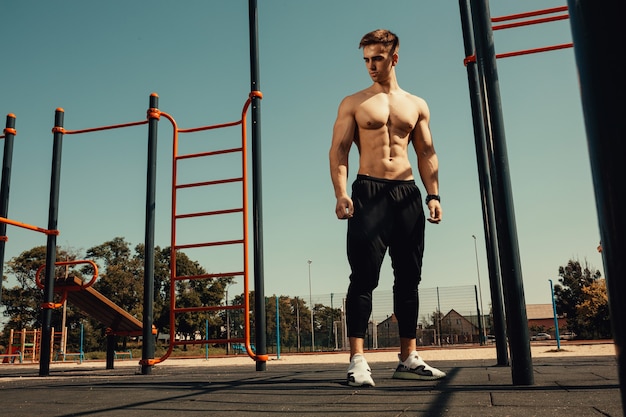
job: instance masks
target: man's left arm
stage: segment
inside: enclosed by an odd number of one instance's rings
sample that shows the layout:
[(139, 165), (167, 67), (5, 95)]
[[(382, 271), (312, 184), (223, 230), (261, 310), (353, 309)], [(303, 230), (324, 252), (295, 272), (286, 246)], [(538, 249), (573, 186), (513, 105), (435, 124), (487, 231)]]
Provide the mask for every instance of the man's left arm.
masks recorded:
[[(439, 169), (438, 158), (434, 146), (429, 124), (430, 119), (430, 115), (428, 107), (425, 101), (419, 98), (420, 116), (413, 132), (413, 145), (417, 155), (419, 175), (428, 195), (439, 196), (438, 167)], [(427, 205), (429, 210), (430, 216), (427, 220), (432, 223), (439, 223), (442, 219), (442, 211), (440, 202), (438, 198), (433, 198), (428, 201)]]

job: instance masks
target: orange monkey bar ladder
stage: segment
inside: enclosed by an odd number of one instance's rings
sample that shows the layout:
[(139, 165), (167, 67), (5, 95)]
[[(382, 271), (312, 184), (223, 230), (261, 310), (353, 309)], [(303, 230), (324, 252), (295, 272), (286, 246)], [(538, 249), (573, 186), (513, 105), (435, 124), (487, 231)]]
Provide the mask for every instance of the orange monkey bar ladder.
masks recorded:
[[(247, 129), (246, 116), (253, 97), (262, 98), (262, 93), (253, 90), (243, 107), (241, 119), (233, 122), (187, 129), (179, 129), (174, 119), (165, 112), (159, 113), (172, 123), (174, 128), (172, 170), (171, 258), (170, 279), (170, 337), (168, 350), (161, 359), (148, 360), (150, 365), (162, 362), (171, 355), (174, 346), (192, 344), (223, 344), (238, 343), (243, 344), (248, 355), (256, 361), (267, 361), (267, 355), (256, 355), (250, 341), (251, 337), (250, 324), (249, 269), (248, 208)], [(244, 337), (209, 339), (207, 334), (202, 340), (176, 340), (176, 317), (186, 313), (215, 312), (228, 310), (238, 310), (243, 312), (244, 324)], [(226, 277), (239, 277), (243, 279), (243, 305), (208, 305), (189, 307), (177, 307), (177, 283), (182, 281), (207, 280)], [(240, 247), (242, 254), (242, 268), (230, 271), (190, 276), (186, 275), (178, 275), (176, 263), (177, 252), (184, 249), (225, 247), (223, 246)], [(177, 243), (178, 222), (186, 219), (214, 217), (240, 213), (243, 236), (235, 239), (188, 243)], [(216, 186), (226, 184), (240, 184), (242, 206), (209, 211), (178, 213), (178, 191), (182, 189), (197, 189)], [(238, 176), (207, 181), (182, 183), (178, 179), (179, 165), (185, 161), (216, 158), (228, 154), (241, 154), (241, 170)], [(178, 134), (228, 128), (241, 125), (241, 144), (237, 147), (198, 153), (179, 154)], [(207, 235), (212, 232), (207, 230)]]

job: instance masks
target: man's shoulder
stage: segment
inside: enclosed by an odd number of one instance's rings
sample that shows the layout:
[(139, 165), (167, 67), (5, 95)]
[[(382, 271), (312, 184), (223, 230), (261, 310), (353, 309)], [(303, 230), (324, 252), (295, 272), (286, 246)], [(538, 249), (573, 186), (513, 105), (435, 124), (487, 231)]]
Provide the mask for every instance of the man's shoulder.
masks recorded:
[(410, 92), (403, 90), (402, 89), (402, 93), (409, 99), (417, 104), (421, 106), (426, 104), (426, 100), (419, 96)]
[(340, 107), (345, 110), (351, 110), (353, 111), (360, 106), (359, 105), (372, 96), (371, 91), (367, 91), (370, 89), (365, 89), (360, 91), (356, 92), (345, 97), (341, 102)]
[(427, 104), (426, 100), (421, 97), (411, 93), (405, 91), (404, 93), (406, 98), (412, 103), (413, 103), (421, 114), (428, 114), (429, 112), (428, 104)]
[(375, 94), (370, 87), (356, 92), (345, 97), (343, 101), (359, 102), (364, 100), (370, 97)]

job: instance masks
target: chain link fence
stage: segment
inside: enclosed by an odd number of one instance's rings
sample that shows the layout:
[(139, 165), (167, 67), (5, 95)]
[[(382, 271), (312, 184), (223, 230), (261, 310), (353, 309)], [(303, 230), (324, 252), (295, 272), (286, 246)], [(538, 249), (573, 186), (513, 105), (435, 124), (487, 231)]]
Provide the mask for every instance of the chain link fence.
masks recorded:
[[(342, 350), (348, 349), (345, 319), (345, 293), (329, 293), (325, 294), (310, 294), (294, 297), (279, 296), (279, 302), (287, 302), (293, 307), (289, 310), (279, 308), (279, 314), (276, 318), (276, 308), (268, 305), (277, 301), (275, 297), (269, 299), (267, 307), (268, 334), (267, 339), (268, 353), (275, 353), (278, 347), (283, 352), (300, 352)], [(482, 301), (475, 286), (467, 286), (420, 288), (420, 296), (417, 336), (417, 346), (439, 346), (443, 347), (461, 344), (476, 344), (485, 340), (491, 326), (488, 303), (486, 315), (481, 308)], [(373, 308), (365, 343), (367, 349), (380, 349), (398, 347), (400, 342), (398, 332), (397, 322), (393, 313), (393, 294), (391, 290), (376, 290), (373, 295)], [(310, 305), (314, 306), (312, 316)]]

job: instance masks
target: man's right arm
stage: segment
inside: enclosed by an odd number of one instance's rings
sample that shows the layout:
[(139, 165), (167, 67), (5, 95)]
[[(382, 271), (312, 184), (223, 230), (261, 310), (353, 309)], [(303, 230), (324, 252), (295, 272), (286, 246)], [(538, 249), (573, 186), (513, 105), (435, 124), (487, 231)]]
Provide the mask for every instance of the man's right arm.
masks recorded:
[(345, 219), (353, 216), (354, 209), (352, 201), (347, 192), (348, 164), (349, 156), (349, 152), (355, 137), (356, 122), (355, 122), (353, 106), (350, 97), (346, 97), (339, 106), (337, 118), (334, 125), (331, 147), (329, 152), (330, 172), (335, 194), (337, 201), (335, 211), (338, 219)]
[[(420, 117), (416, 126), (413, 132), (413, 143), (417, 156), (419, 173), (427, 194), (435, 195), (439, 195), (439, 190), (438, 171), (439, 167), (438, 158), (434, 147), (429, 125), (430, 117), (430, 113), (426, 102), (419, 98)], [(427, 205), (429, 210), (430, 216), (427, 220), (432, 223), (438, 224), (442, 218), (442, 211), (440, 202), (437, 200), (431, 200)]]

